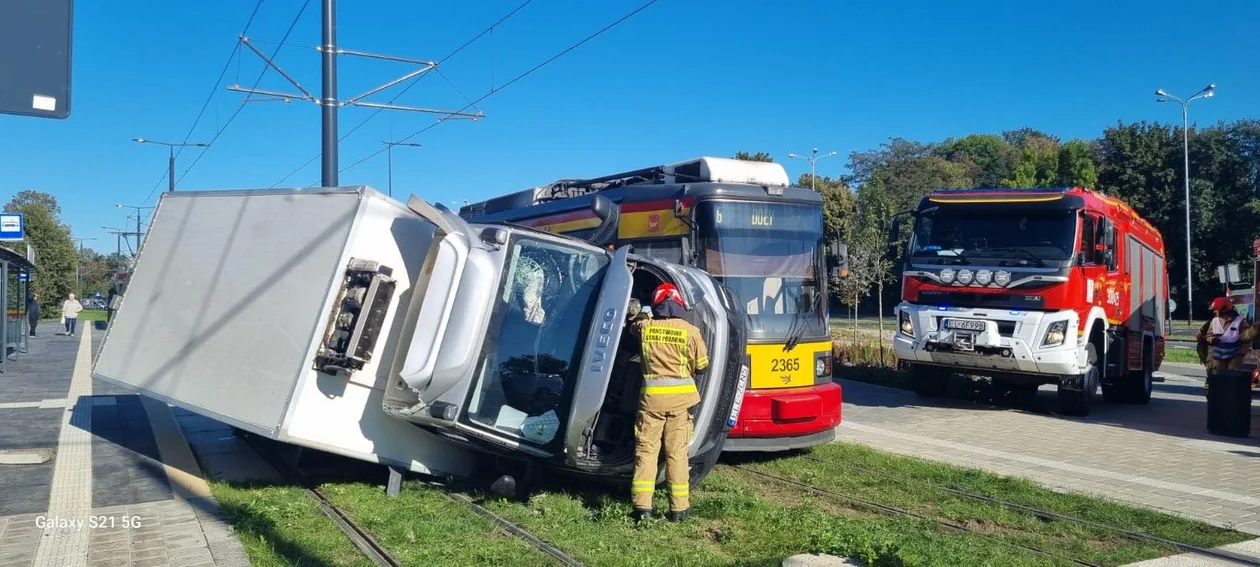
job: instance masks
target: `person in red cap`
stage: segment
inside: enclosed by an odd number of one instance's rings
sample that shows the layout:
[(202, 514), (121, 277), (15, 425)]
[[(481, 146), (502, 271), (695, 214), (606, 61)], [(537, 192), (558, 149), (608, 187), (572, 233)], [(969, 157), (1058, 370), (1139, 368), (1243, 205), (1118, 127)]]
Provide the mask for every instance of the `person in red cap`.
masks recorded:
[(635, 520), (641, 520), (651, 517), (653, 496), (657, 482), (658, 460), (663, 443), (666, 456), (666, 478), (669, 485), (670, 521), (680, 522), (685, 518), (689, 510), (689, 476), (688, 449), (693, 429), (693, 418), (689, 410), (701, 401), (694, 378), (696, 373), (708, 367), (707, 349), (699, 329), (682, 318), (686, 310), (682, 295), (673, 284), (663, 283), (655, 289), (651, 301), (654, 318), (639, 319), (633, 323), (641, 344), (641, 361), (644, 379), (635, 426), (636, 446), (632, 492)]

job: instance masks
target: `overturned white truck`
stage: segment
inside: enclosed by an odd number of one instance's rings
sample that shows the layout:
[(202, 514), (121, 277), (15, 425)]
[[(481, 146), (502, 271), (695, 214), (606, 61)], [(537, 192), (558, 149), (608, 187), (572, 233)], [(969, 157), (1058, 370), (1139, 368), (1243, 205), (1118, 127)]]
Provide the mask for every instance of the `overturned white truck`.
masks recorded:
[[(642, 380), (631, 344), (622, 337), (631, 298), (646, 301), (657, 284), (674, 282), (684, 294), (690, 319), (704, 331), (713, 362), (697, 379), (702, 395), (690, 450), (694, 481), (711, 470), (733, 425), (747, 380), (744, 315), (729, 290), (701, 271), (510, 224), (469, 224), (449, 210), (412, 197), (406, 206), (367, 187), (330, 189), (184, 192), (163, 194), (126, 291), (109, 327), (93, 370), (94, 376), (258, 435), (297, 445), (438, 476), (469, 477), (490, 459), (529, 463), (530, 470), (551, 470), (613, 481), (628, 480), (633, 468), (633, 417)], [(615, 213), (610, 202), (593, 205), (601, 219)]]

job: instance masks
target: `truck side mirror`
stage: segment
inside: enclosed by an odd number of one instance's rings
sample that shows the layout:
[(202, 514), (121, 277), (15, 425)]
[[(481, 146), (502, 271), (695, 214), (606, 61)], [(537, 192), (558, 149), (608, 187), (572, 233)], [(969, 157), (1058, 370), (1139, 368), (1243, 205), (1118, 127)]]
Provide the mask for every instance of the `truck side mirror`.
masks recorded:
[(888, 236), (888, 242), (890, 247), (900, 240), (900, 230), (901, 218), (895, 218), (891, 224)]

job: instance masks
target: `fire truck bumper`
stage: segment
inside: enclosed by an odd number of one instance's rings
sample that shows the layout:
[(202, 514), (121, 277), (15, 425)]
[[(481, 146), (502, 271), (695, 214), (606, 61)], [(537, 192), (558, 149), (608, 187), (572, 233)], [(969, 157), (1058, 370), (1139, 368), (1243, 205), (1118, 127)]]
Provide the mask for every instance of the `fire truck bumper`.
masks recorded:
[(1084, 371), (1083, 351), (1078, 346), (1076, 313), (1072, 312), (1027, 312), (1014, 310), (947, 308), (903, 303), (897, 308), (898, 326), (893, 348), (898, 359), (909, 362), (944, 366), (967, 370), (1059, 377), (1081, 375)]

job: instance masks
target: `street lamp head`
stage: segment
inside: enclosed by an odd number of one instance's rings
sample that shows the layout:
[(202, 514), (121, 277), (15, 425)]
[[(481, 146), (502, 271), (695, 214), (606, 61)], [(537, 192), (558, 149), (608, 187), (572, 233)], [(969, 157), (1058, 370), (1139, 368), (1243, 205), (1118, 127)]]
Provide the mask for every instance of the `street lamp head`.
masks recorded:
[(812, 152), (816, 154), (819, 151), (817, 147), (814, 147), (812, 150)]
[(1162, 89), (1158, 89), (1155, 91), (1155, 95), (1160, 96), (1167, 96), (1167, 93), (1161, 88)]
[(133, 138), (133, 141), (139, 143), (144, 143), (146, 140), (143, 138)]
[(832, 151), (829, 153), (825, 155), (830, 156), (838, 155), (836, 151)]
[(793, 153), (789, 153), (788, 156), (791, 160), (792, 159), (798, 158), (803, 157)]
[(1204, 97), (1210, 97), (1214, 96), (1215, 86), (1214, 84), (1209, 84), (1204, 90)]
[(1166, 103), (1167, 101), (1167, 99), (1161, 98), (1156, 100), (1157, 103)]

